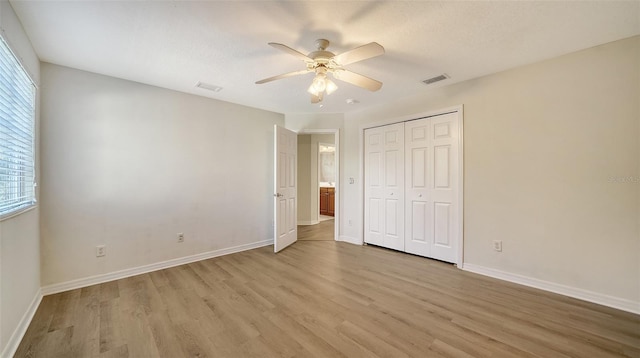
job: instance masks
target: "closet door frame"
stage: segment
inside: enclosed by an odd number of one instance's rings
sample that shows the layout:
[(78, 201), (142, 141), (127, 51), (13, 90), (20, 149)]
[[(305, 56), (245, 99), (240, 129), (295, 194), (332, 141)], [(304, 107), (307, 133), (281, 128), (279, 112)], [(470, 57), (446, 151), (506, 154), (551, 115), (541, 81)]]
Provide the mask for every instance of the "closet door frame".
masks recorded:
[(463, 105), (459, 105), (434, 111), (425, 112), (369, 123), (362, 125), (359, 129), (359, 152), (360, 163), (359, 174), (360, 182), (359, 187), (361, 200), (360, 205), (360, 213), (361, 225), (359, 229), (359, 234), (360, 244), (364, 244), (364, 233), (365, 229), (364, 224), (364, 219), (365, 186), (364, 182), (365, 164), (364, 131), (367, 129), (424, 118), (432, 117), (445, 114), (453, 113), (457, 113), (458, 127), (458, 164), (458, 182), (459, 188), (456, 199), (457, 205), (457, 215), (458, 219), (456, 234), (458, 252), (455, 265), (462, 270), (464, 261), (464, 233), (463, 229), (464, 217), (464, 209), (463, 205), (464, 201), (464, 176), (463, 165), (464, 161), (463, 140)]

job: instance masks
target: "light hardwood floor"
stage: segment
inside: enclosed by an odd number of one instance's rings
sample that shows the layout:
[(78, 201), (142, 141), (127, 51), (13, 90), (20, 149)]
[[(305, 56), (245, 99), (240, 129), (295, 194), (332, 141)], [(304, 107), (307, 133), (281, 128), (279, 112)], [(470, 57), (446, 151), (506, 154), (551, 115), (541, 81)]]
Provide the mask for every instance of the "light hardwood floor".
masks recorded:
[(640, 357), (640, 316), (462, 271), (448, 264), (371, 246), (359, 246), (331, 241), (300, 241), (278, 254), (267, 247), (221, 257), (49, 296), (44, 298), (15, 357), (368, 357), (619, 357)]
[(334, 225), (335, 219), (328, 220), (322, 221), (318, 224), (314, 225), (310, 225), (298, 226), (298, 240), (307, 241), (334, 241)]

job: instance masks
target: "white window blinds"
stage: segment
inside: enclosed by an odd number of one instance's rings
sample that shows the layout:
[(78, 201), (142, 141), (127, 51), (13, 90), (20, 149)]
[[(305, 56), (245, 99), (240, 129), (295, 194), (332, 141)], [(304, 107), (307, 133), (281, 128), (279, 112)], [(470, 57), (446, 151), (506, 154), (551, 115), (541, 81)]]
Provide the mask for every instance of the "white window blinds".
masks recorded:
[(34, 132), (35, 112), (35, 86), (6, 43), (0, 37), (0, 218), (35, 204)]

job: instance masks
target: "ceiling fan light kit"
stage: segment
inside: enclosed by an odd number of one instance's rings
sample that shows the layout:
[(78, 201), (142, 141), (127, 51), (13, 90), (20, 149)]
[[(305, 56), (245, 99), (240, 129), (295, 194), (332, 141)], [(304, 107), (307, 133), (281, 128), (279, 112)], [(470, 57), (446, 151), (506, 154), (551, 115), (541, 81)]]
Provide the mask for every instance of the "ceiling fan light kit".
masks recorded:
[(311, 84), (307, 90), (311, 95), (311, 103), (318, 103), (322, 101), (325, 93), (329, 95), (336, 91), (338, 87), (335, 83), (328, 78), (327, 73), (331, 73), (334, 79), (349, 83), (371, 91), (377, 91), (382, 87), (382, 83), (378, 81), (345, 69), (344, 66), (378, 56), (384, 54), (384, 48), (377, 43), (373, 42), (356, 48), (341, 54), (337, 55), (326, 50), (329, 45), (329, 41), (325, 39), (318, 39), (316, 42), (317, 50), (305, 55), (285, 45), (277, 43), (268, 43), (273, 47), (290, 54), (304, 61), (306, 65), (306, 69), (287, 73), (257, 81), (256, 84), (261, 84), (293, 76), (312, 72), (316, 74)]
[(307, 91), (311, 94), (317, 96), (321, 93), (326, 91), (326, 94), (329, 95), (333, 93), (338, 88), (336, 84), (327, 77), (326, 74), (321, 72), (316, 75)]

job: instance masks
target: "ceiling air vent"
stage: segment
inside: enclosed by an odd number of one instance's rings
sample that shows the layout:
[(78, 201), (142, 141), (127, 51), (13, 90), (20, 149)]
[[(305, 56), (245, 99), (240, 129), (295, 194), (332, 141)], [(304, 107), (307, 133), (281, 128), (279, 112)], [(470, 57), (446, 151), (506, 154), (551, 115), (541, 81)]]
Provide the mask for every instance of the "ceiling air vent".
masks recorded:
[(223, 88), (219, 86), (214, 85), (202, 82), (198, 82), (195, 86), (201, 88), (215, 92), (220, 92)]
[(438, 76), (424, 80), (422, 82), (428, 85), (433, 83), (441, 81), (449, 78), (450, 77), (446, 74), (443, 74)]

